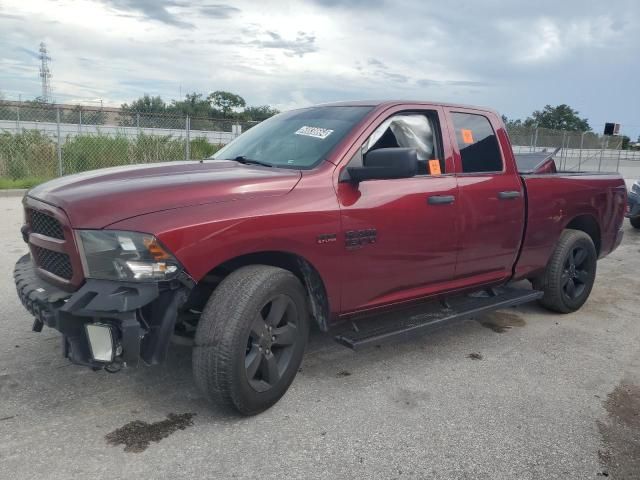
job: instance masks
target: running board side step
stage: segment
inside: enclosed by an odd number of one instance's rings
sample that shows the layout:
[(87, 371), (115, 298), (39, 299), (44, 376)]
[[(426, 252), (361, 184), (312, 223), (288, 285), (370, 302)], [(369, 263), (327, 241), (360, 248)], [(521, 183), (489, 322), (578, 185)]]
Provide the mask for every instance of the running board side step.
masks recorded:
[(446, 298), (446, 302), (432, 302), (400, 311), (390, 312), (363, 320), (359, 329), (353, 323), (354, 329), (342, 331), (335, 336), (335, 340), (339, 343), (354, 350), (373, 345), (379, 345), (386, 342), (407, 340), (454, 323), (496, 310), (534, 301), (542, 297), (544, 292), (520, 288), (506, 287), (477, 292), (469, 295)]

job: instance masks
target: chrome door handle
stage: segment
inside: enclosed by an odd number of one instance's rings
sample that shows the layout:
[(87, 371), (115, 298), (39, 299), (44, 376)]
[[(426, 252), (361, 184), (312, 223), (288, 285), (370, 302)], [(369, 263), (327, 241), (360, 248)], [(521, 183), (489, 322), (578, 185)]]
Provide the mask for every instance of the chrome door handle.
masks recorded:
[(518, 198), (522, 195), (520, 191), (503, 191), (498, 193), (498, 198), (502, 200), (513, 199)]
[(454, 203), (455, 199), (456, 198), (452, 195), (431, 195), (433, 196), (429, 196), (427, 202), (431, 205), (439, 205), (450, 204)]

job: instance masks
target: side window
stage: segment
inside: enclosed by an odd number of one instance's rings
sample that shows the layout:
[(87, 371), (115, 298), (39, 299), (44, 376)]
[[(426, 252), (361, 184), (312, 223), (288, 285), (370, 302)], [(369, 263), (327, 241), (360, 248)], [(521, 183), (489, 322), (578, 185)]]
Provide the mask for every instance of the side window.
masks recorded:
[(462, 168), (463, 172), (497, 172), (503, 170), (503, 163), (496, 135), (488, 119), (482, 115), (463, 113), (452, 113), (453, 122), (455, 130), (457, 143), (462, 159)]
[(374, 150), (382, 148), (395, 148), (400, 147), (416, 149), (418, 158), (418, 175), (440, 174), (445, 172), (445, 164), (441, 148), (441, 136), (436, 112), (426, 112), (424, 113), (404, 113), (395, 115), (385, 120), (370, 136), (364, 143), (361, 150), (362, 155)]

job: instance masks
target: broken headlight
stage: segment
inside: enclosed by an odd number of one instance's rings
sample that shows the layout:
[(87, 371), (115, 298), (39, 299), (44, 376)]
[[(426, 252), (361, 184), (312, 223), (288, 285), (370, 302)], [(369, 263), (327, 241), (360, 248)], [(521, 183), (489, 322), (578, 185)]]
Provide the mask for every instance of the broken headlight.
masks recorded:
[(86, 278), (128, 281), (148, 281), (169, 280), (176, 277), (182, 268), (177, 260), (153, 235), (135, 232), (100, 230), (77, 230), (76, 234), (80, 248), (81, 258)]

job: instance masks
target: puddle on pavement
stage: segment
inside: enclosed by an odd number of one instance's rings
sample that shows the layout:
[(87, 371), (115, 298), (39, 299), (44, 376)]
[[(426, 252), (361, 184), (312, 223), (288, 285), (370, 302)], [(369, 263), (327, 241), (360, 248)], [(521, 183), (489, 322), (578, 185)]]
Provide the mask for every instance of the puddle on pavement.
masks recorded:
[(489, 314), (478, 320), (483, 326), (492, 330), (498, 333), (503, 333), (515, 326), (518, 327), (522, 327), (526, 325), (526, 322), (517, 314), (509, 312), (493, 312), (495, 313)]
[(604, 404), (609, 416), (606, 420), (596, 422), (605, 446), (598, 453), (603, 469), (602, 474), (614, 478), (625, 479), (638, 478), (640, 470), (640, 413), (640, 386), (622, 383), (610, 394)]
[(152, 423), (148, 423), (140, 420), (134, 420), (106, 435), (105, 438), (108, 444), (115, 446), (122, 444), (125, 452), (139, 453), (147, 449), (151, 442), (158, 442), (178, 430), (183, 430), (193, 425), (193, 421), (194, 413), (190, 413), (178, 414), (170, 413), (165, 420)]

